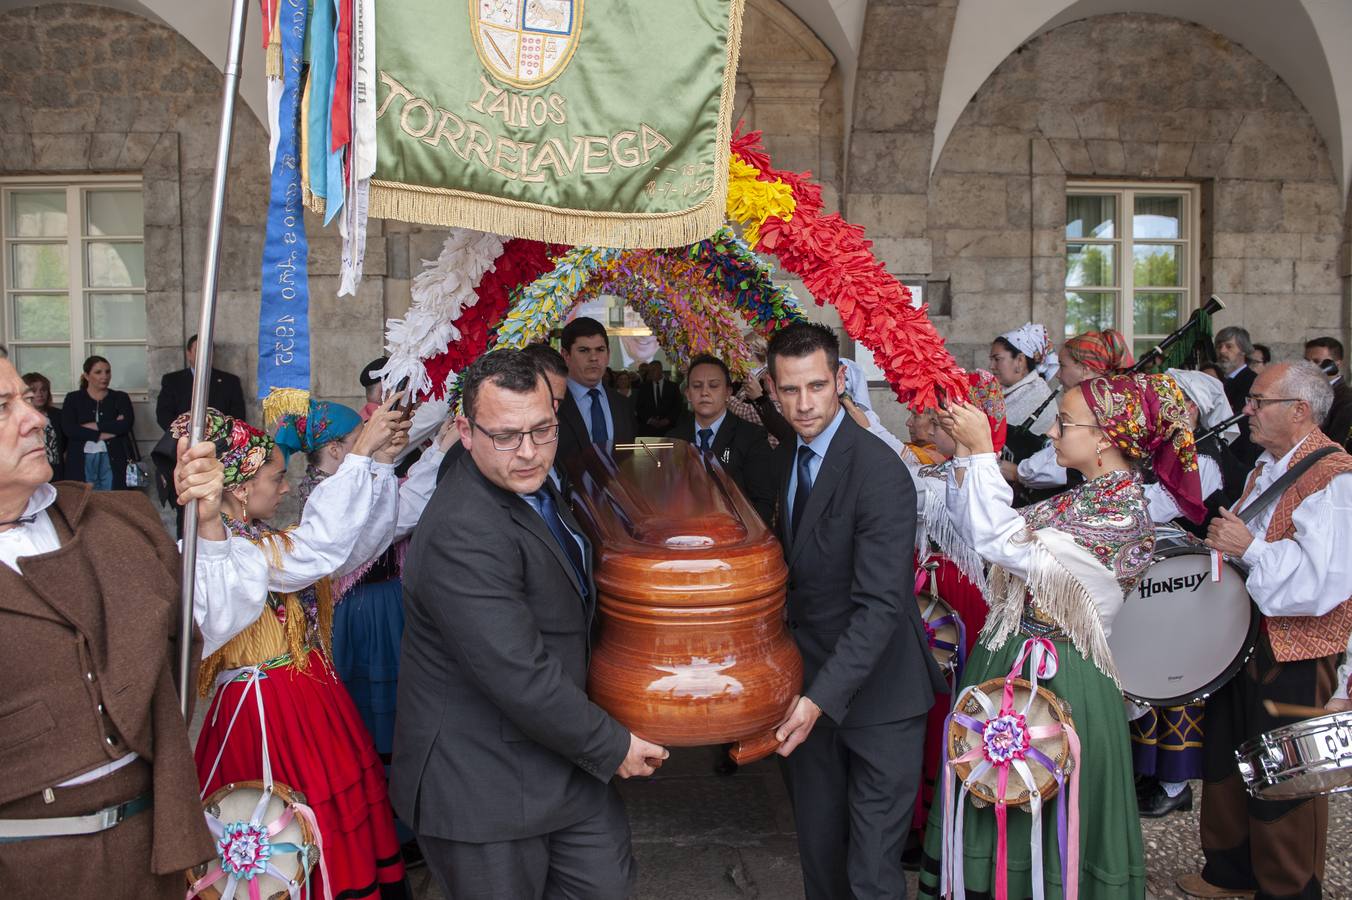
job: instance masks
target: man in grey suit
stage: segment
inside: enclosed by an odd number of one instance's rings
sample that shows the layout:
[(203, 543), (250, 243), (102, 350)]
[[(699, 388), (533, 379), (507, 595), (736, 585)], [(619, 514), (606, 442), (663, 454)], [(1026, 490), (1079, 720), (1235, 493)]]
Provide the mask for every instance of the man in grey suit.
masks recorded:
[(778, 449), (782, 485), (776, 526), (789, 566), (787, 609), (789, 628), (804, 658), (804, 692), (792, 702), (778, 734), (796, 825), (807, 900), (904, 898), (901, 852), (919, 785), (926, 714), (937, 692), (948, 689), (931, 656), (913, 596), (914, 487), (900, 457), (846, 415), (839, 398), (846, 388), (835, 335), (822, 325), (794, 324), (776, 334), (769, 344), (769, 372), (797, 440)]
[(466, 369), (463, 382), (464, 416), (456, 420), (466, 452), (437, 489), (413, 537), (404, 577), (405, 616), (390, 798), (403, 821), (410, 823), (447, 900), (560, 897), (621, 898), (628, 896), (633, 875), (628, 820), (611, 778), (650, 774), (666, 751), (635, 736), (589, 700), (584, 691), (595, 602), (588, 544), (547, 475), (553, 462), (559, 428), (548, 384), (534, 361), (517, 350), (490, 352)]

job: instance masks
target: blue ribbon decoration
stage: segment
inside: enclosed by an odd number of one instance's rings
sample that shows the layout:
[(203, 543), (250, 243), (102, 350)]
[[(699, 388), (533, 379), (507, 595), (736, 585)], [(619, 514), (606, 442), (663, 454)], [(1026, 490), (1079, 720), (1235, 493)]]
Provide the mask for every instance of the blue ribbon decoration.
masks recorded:
[(308, 391), (310, 383), (310, 343), (308, 313), (307, 239), (305, 229), (300, 166), (299, 127), (300, 95), (303, 44), (306, 30), (307, 0), (283, 0), (279, 18), (284, 84), (279, 113), (280, 142), (271, 176), (271, 191), (262, 266), (258, 353), (258, 396), (265, 399), (272, 390), (289, 388)]
[(314, 4), (312, 17), (309, 23), (311, 56), (308, 76), (310, 95), (308, 118), (308, 171), (311, 193), (318, 198), (327, 198), (329, 146), (331, 142), (330, 120), (335, 70), (336, 36), (335, 12), (332, 4), (324, 0)]
[[(326, 166), (327, 191), (323, 225), (328, 226), (345, 203), (345, 182), (342, 150), (331, 150), (332, 140), (331, 104), (336, 88), (336, 80), (338, 45), (338, 34), (341, 22), (341, 5), (344, 0), (332, 0), (330, 34), (332, 66), (326, 74), (326, 103), (331, 105), (322, 147)], [(322, 6), (327, 0), (318, 0), (315, 6)], [(351, 77), (355, 79), (356, 73), (352, 72)]]

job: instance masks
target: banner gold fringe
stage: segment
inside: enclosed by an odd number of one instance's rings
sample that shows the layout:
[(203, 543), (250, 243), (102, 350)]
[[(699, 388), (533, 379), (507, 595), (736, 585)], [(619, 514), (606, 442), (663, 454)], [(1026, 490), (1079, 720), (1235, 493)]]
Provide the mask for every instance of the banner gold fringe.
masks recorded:
[[(726, 222), (732, 127), (730, 121), (735, 92), (745, 0), (732, 0), (717, 124), (714, 192), (696, 207), (669, 213), (611, 213), (553, 207), (457, 190), (371, 179), (369, 216), (443, 227), (464, 227), (486, 232), (574, 246), (586, 245), (625, 249), (683, 247), (707, 238)], [(324, 213), (325, 201), (305, 190), (305, 204), (316, 213)]]
[(265, 70), (267, 77), (281, 79), (283, 75), (283, 67), (281, 45), (281, 34), (279, 26), (281, 4), (278, 3), (271, 26), (268, 43), (265, 52)]
[(296, 388), (273, 388), (263, 401), (264, 429), (270, 433), (274, 430), (279, 419), (286, 414), (303, 415), (309, 411), (310, 391)]

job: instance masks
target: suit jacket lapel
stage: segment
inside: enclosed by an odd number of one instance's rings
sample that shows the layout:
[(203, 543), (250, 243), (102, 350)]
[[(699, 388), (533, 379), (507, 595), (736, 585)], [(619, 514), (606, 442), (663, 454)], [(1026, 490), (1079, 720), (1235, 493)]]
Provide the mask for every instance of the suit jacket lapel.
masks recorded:
[(558, 413), (562, 426), (570, 430), (580, 446), (584, 448), (591, 443), (590, 434), (582, 418), (581, 413), (575, 401), (571, 390), (567, 390), (564, 398), (560, 405)]
[(511, 517), (515, 522), (541, 541), (552, 554), (579, 595), (583, 595), (583, 588), (578, 582), (574, 569), (564, 550), (556, 540), (541, 516), (523, 498), (508, 498), (508, 506)]
[(804, 538), (811, 530), (824, 511), (834, 491), (840, 483), (848, 467), (848, 458), (852, 453), (854, 442), (853, 428), (858, 428), (847, 416), (836, 433), (819, 468), (797, 531), (792, 536), (792, 546), (786, 562), (791, 566), (802, 549)]
[(714, 438), (712, 449), (713, 454), (721, 463), (724, 459), (723, 453), (732, 446), (740, 419), (730, 412), (725, 415), (724, 420)]

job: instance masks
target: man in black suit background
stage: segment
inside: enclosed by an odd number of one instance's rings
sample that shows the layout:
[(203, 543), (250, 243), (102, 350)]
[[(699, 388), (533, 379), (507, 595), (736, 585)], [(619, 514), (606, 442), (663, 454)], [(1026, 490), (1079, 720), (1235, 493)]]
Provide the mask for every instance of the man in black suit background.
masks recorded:
[[(1254, 346), (1247, 330), (1236, 325), (1220, 329), (1215, 336), (1217, 362), (1225, 376), (1223, 383), (1227, 399), (1234, 413), (1239, 414), (1245, 406), (1250, 389), (1258, 374), (1247, 365), (1248, 357), (1254, 353)], [(1230, 449), (1246, 468), (1252, 468), (1263, 449), (1250, 440), (1248, 419), (1238, 422), (1239, 436), (1230, 444)]]
[(589, 700), (584, 692), (595, 600), (587, 541), (548, 477), (560, 431), (548, 385), (534, 361), (518, 350), (489, 352), (465, 370), (462, 417), (456, 421), (466, 451), (433, 496), (413, 537), (404, 576), (405, 613), (390, 798), (402, 820), (412, 824), (428, 863), (447, 898), (532, 898), (563, 896), (621, 900), (631, 891), (633, 872), (628, 821), (611, 778), (650, 774), (667, 751), (636, 737)]
[[(168, 431), (174, 420), (184, 413), (189, 411), (191, 406), (197, 336), (193, 335), (188, 340), (185, 346), (186, 367), (166, 374), (162, 378), (156, 406), (156, 420), (163, 430)], [(208, 405), (231, 417), (247, 420), (245, 401), (240, 379), (237, 375), (212, 367), (208, 396)]]
[(764, 429), (740, 418), (727, 409), (732, 393), (730, 372), (723, 361), (710, 355), (700, 355), (691, 360), (686, 377), (685, 394), (693, 412), (685, 416), (666, 436), (687, 441), (718, 461), (756, 509), (766, 523), (772, 522), (778, 480), (774, 474), (772, 454)]
[(683, 405), (679, 388), (667, 378), (660, 362), (653, 360), (643, 370), (644, 380), (632, 390), (638, 422), (638, 432), (645, 436), (662, 436), (680, 420)]
[[(169, 430), (174, 420), (191, 408), (197, 335), (193, 334), (185, 345), (186, 367), (163, 375), (156, 405), (156, 420), (165, 433), (152, 451), (151, 458), (156, 470), (158, 494), (162, 505), (173, 504), (176, 513), (177, 533), (181, 538), (183, 530), (183, 508), (177, 504), (176, 493), (172, 489), (172, 473), (177, 460), (176, 443)], [(212, 367), (208, 392), (208, 405), (240, 421), (247, 421), (246, 408), (241, 382), (237, 375)]]
[(807, 900), (902, 898), (906, 892), (900, 857), (920, 783), (926, 712), (946, 685), (931, 656), (913, 595), (914, 486), (899, 456), (846, 415), (839, 398), (846, 388), (836, 336), (822, 325), (802, 323), (780, 330), (769, 343), (769, 371), (797, 441), (778, 448), (781, 482), (777, 529), (788, 563), (787, 619), (804, 661), (804, 691), (791, 704), (777, 734), (796, 821)]
[(1344, 349), (1340, 340), (1330, 336), (1322, 336), (1307, 341), (1304, 348), (1304, 359), (1331, 370), (1330, 383), (1333, 388), (1333, 403), (1321, 429), (1329, 439), (1345, 446), (1352, 446), (1352, 387), (1349, 387), (1342, 372)]
[(561, 334), (562, 355), (568, 368), (567, 391), (559, 406), (560, 435), (557, 456), (564, 465), (591, 444), (599, 444), (608, 454), (616, 443), (632, 443), (635, 437), (635, 413), (630, 400), (617, 392), (606, 388), (602, 381), (610, 357), (607, 331), (601, 323), (588, 317), (580, 317), (567, 324)]

